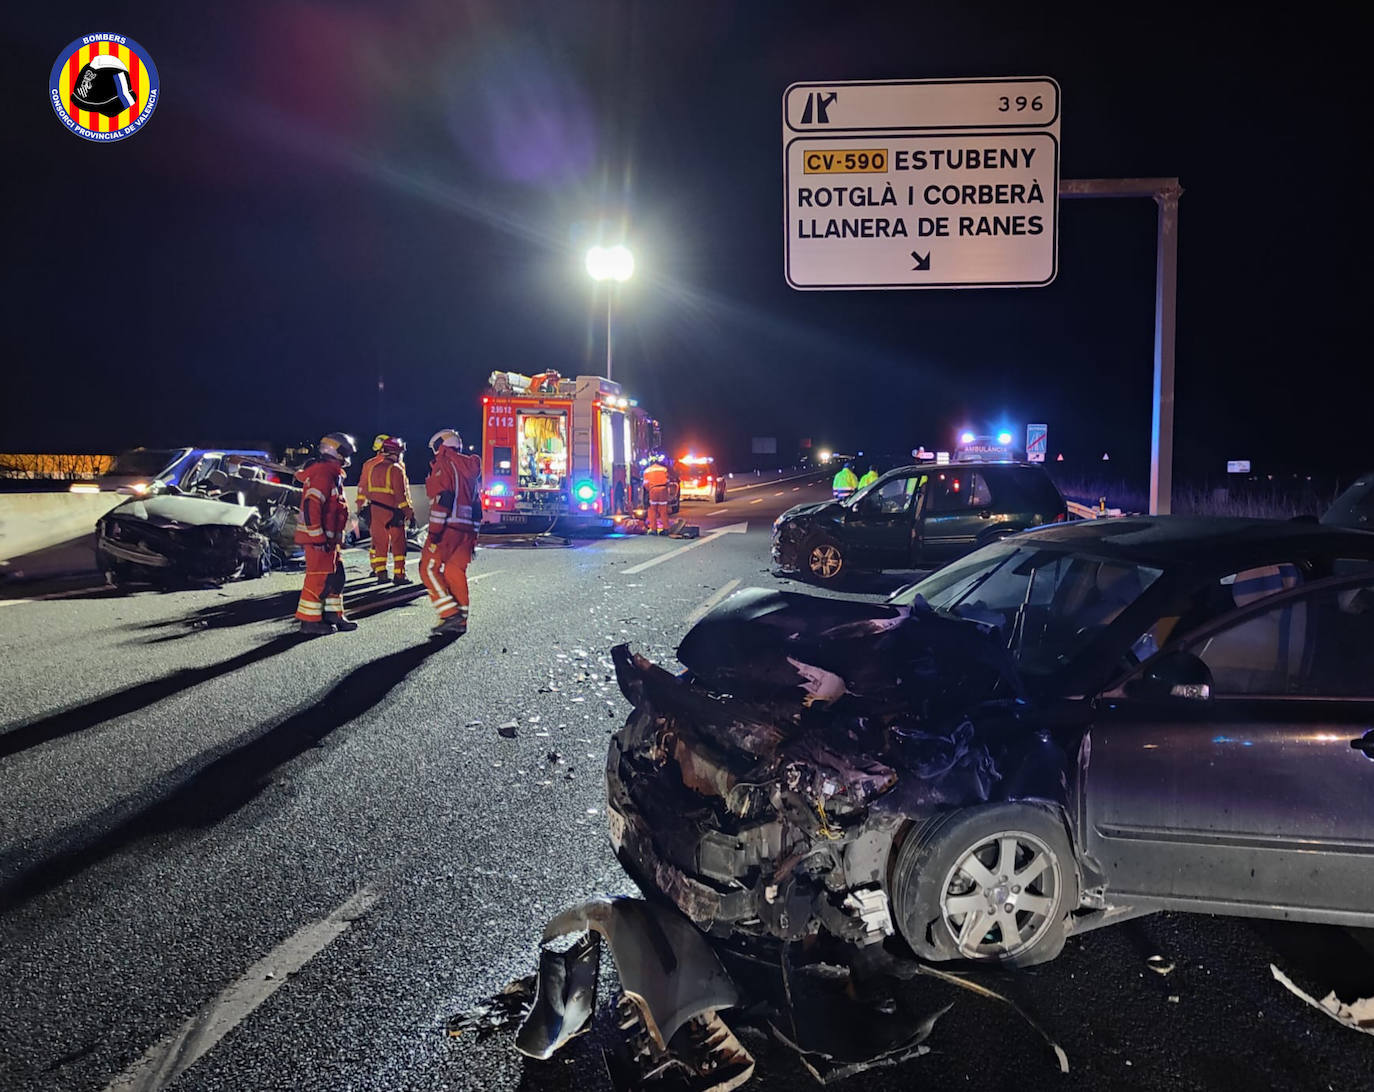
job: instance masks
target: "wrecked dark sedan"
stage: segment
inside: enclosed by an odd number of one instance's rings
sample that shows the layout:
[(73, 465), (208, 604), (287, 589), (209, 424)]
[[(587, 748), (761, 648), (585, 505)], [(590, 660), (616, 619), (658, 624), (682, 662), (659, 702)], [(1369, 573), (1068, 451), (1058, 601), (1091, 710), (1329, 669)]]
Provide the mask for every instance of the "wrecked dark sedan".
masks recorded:
[(688, 632), (677, 657), (688, 670), (675, 675), (620, 646), (614, 652), (620, 685), (635, 710), (611, 743), (607, 773), (611, 836), (621, 862), (652, 902), (674, 906), (710, 938), (749, 945), (812, 939), (929, 962), (958, 960), (1026, 966), (1054, 958), (1070, 934), (1164, 908), (1370, 926), (1374, 915), (1374, 536), (1311, 524), (1163, 517), (1093, 521), (1042, 528), (984, 548), (879, 605), (754, 589), (735, 594)]

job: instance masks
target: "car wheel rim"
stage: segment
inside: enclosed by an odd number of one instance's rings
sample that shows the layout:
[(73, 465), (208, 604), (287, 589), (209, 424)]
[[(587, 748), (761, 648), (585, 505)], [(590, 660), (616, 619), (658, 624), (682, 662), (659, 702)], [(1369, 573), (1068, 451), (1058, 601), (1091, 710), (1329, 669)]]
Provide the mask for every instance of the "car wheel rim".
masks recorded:
[(825, 544), (814, 547), (810, 555), (810, 567), (813, 573), (824, 578), (831, 578), (837, 574), (842, 566), (842, 557), (838, 549), (832, 545)]
[(942, 920), (962, 957), (983, 962), (1005, 960), (1025, 952), (1039, 942), (1058, 918), (1063, 888), (1060, 863), (1053, 851), (1039, 838), (1026, 832), (1006, 831), (986, 837), (967, 850), (947, 875), (941, 888), (940, 907)]

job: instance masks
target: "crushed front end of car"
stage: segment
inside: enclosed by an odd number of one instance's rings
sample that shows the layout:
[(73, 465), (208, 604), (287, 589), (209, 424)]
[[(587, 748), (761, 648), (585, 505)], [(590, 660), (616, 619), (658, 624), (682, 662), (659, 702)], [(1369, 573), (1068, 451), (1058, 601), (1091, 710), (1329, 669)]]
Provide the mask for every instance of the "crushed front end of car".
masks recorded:
[(742, 592), (691, 632), (678, 653), (689, 672), (674, 676), (619, 645), (613, 652), (619, 683), (635, 710), (611, 742), (607, 772), (612, 841), (623, 864), (646, 894), (665, 897), (712, 937), (739, 935), (794, 941), (821, 931), (858, 947), (878, 943), (896, 932), (885, 871), (895, 843), (913, 823), (940, 810), (991, 800), (1023, 702), (1013, 666), (995, 637), (980, 626), (923, 609), (856, 604), (774, 592)]
[[(677, 650), (686, 672), (672, 674), (621, 645), (612, 650), (618, 683), (634, 709), (609, 746), (607, 773), (609, 831), (618, 858), (644, 894), (642, 918), (674, 921), (710, 944), (688, 944), (680, 929), (644, 926), (620, 947), (635, 952), (632, 976), (649, 975), (662, 997), (691, 998), (685, 1010), (658, 1005), (643, 987), (625, 991), (636, 1007), (635, 1026), (680, 1029), (685, 1018), (712, 1041), (722, 1038), (711, 1021), (734, 1002), (720, 984), (720, 964), (780, 967), (789, 1010), (807, 970), (820, 980), (918, 966), (912, 955), (930, 956), (894, 901), (891, 866), (901, 842), (941, 815), (1019, 793), (1062, 790), (1065, 759), (1057, 745), (1025, 724), (1029, 705), (1001, 637), (989, 627), (915, 606), (875, 605), (755, 589), (737, 593), (695, 626)], [(544, 1058), (584, 1026), (592, 1008), (570, 988), (580, 959), (549, 951), (548, 942), (573, 928), (565, 914), (546, 930), (539, 999), (524, 1032), (523, 1052)], [(887, 1060), (917, 1053), (937, 1014), (890, 1030), (871, 1053)], [(833, 1073), (845, 1070), (835, 1052), (788, 1039), (800, 1022), (789, 1012), (790, 1034), (773, 1030), (819, 1074), (823, 1054)], [(673, 1054), (672, 1038), (650, 1033), (656, 1057)], [(733, 1037), (722, 1048), (731, 1073), (742, 1069)], [(578, 1028), (548, 1015), (580, 1013)], [(663, 989), (669, 973), (690, 983)], [(627, 968), (619, 951), (615, 960), (625, 982)], [(571, 915), (589, 929), (585, 909)], [(834, 1018), (813, 1025), (834, 1032)]]
[(95, 547), (98, 566), (111, 584), (144, 583), (170, 584), (223, 582), (245, 571), (256, 576), (269, 543), (260, 530), (260, 513), (256, 507), (193, 496), (160, 495), (144, 498), (132, 498), (114, 508), (97, 522)]

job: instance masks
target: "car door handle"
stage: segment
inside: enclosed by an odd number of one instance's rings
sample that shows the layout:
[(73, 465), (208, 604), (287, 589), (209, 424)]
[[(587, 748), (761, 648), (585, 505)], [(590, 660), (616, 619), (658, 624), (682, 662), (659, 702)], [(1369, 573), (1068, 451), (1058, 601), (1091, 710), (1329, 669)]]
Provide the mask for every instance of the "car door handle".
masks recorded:
[(1374, 730), (1371, 730), (1362, 737), (1357, 739), (1351, 739), (1350, 744), (1351, 748), (1358, 750), (1365, 754), (1369, 758), (1374, 759)]

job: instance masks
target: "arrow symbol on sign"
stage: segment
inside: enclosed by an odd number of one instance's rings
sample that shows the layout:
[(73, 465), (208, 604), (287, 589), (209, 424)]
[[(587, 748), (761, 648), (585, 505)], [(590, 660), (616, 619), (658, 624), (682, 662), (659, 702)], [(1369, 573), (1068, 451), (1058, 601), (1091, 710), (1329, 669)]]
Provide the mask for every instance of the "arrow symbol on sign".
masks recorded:
[(921, 271), (929, 271), (930, 267), (930, 255), (929, 251), (925, 256), (920, 255), (917, 251), (913, 250), (910, 255), (916, 263), (912, 270)]

